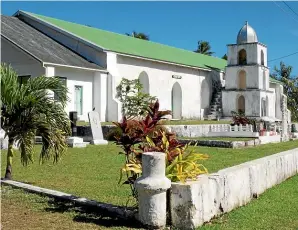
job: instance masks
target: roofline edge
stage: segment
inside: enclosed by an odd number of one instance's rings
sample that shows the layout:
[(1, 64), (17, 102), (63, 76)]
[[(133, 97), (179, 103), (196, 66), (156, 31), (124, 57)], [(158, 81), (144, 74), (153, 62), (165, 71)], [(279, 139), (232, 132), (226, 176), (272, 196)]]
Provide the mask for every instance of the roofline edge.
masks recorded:
[(108, 73), (108, 71), (106, 70), (97, 69), (85, 67), (76, 66), (68, 65), (61, 64), (48, 62), (43, 62), (43, 66), (46, 65), (50, 65), (60, 67), (72, 68), (77, 69), (92, 71), (99, 72)]

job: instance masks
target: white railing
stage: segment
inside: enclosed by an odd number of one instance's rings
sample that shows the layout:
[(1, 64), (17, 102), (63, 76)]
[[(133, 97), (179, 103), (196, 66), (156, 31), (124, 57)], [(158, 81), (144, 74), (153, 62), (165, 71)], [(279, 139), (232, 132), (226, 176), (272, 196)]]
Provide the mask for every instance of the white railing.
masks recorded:
[(225, 126), (219, 125), (210, 125), (210, 131), (208, 132), (253, 132), (253, 126), (251, 125), (243, 125), (239, 124), (241, 125), (235, 125), (233, 126), (229, 125)]

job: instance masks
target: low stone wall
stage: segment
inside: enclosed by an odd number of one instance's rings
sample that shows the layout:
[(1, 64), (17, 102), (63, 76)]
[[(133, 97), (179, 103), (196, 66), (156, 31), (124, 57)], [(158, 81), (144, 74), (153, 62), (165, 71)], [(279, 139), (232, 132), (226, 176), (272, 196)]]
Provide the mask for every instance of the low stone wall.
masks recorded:
[(261, 136), (259, 137), (261, 144), (274, 143), (282, 142), (281, 141), (281, 136), (279, 135), (275, 135), (273, 136)]
[[(215, 125), (211, 124), (206, 124), (204, 125), (168, 125), (166, 126), (169, 130), (177, 135), (177, 137), (202, 137), (207, 136), (207, 135), (209, 132), (211, 127)], [(227, 124), (219, 124), (215, 126), (217, 126), (221, 128), (222, 129), (226, 129), (231, 125)]]
[(173, 226), (180, 229), (194, 229), (215, 217), (244, 205), (261, 194), (268, 189), (294, 175), (298, 173), (298, 148), (287, 151), (248, 162), (232, 167), (221, 170), (213, 174), (200, 176), (197, 181), (184, 183), (172, 183), (171, 196), (171, 217)]
[[(78, 137), (82, 137), (85, 142), (88, 142), (92, 140), (92, 136), (91, 127), (89, 126), (77, 126), (77, 133)], [(103, 136), (105, 140), (107, 139), (107, 135), (114, 129), (116, 129), (116, 126), (112, 125), (104, 125), (106, 126), (102, 126), (102, 128)]]
[(259, 133), (257, 132), (238, 131), (230, 131), (225, 132), (210, 132), (206, 135), (209, 137), (259, 137)]
[[(166, 126), (169, 130), (177, 135), (177, 137), (198, 137), (207, 136), (207, 135), (210, 130), (211, 126), (215, 126), (212, 124), (207, 124), (205, 125), (166, 125)], [(78, 136), (84, 138), (84, 141), (88, 141), (91, 140), (91, 127), (89, 126), (77, 126), (77, 130)], [(103, 125), (102, 128), (104, 138), (105, 140), (108, 134), (112, 130), (116, 128), (114, 125)], [(220, 124), (216, 126), (222, 126), (223, 129), (229, 127), (229, 124)]]
[(183, 139), (179, 139), (179, 142), (185, 144), (195, 145), (212, 147), (227, 148), (239, 148), (244, 147), (255, 146), (260, 145), (260, 141), (258, 139), (246, 141), (231, 141), (213, 140), (199, 140)]

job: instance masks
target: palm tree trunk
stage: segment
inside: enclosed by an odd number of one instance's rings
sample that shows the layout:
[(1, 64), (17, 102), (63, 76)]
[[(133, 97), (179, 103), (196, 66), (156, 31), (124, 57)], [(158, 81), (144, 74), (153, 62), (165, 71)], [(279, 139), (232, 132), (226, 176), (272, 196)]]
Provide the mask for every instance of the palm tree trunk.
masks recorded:
[(9, 139), (8, 147), (7, 156), (7, 164), (6, 168), (5, 179), (11, 180), (12, 178), (12, 167), (13, 151), (13, 141), (14, 143), (13, 139)]

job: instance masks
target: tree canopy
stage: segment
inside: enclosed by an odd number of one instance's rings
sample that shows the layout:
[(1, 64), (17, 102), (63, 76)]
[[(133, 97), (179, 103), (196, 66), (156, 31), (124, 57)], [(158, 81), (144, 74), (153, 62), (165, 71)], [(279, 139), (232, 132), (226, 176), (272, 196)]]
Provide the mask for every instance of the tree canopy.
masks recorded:
[(276, 65), (274, 68), (274, 73), (270, 76), (273, 78), (282, 82), (283, 84), (284, 93), (287, 97), (287, 104), (288, 108), (291, 112), (292, 120), (294, 121), (298, 121), (298, 76), (293, 76), (292, 73), (292, 66), (288, 65), (287, 66), (284, 62), (280, 62), (279, 69)]
[(127, 36), (129, 36), (137, 38), (144, 40), (149, 40), (149, 35), (148, 35), (144, 33), (139, 32), (141, 33), (139, 33), (135, 31), (134, 31), (130, 34), (131, 33), (126, 33)]
[(199, 43), (198, 44), (197, 49), (193, 52), (199, 53), (210, 56), (211, 56), (216, 52), (212, 52), (211, 50), (211, 46), (210, 43), (206, 41), (201, 40), (197, 42)]

